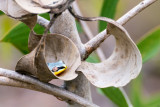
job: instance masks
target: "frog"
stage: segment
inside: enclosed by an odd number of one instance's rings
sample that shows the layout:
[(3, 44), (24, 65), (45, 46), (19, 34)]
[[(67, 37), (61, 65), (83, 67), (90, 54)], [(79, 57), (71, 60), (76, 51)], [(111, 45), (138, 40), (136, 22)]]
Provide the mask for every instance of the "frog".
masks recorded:
[(67, 68), (66, 64), (61, 60), (60, 61), (52, 63), (47, 63), (47, 65), (50, 71), (52, 71), (54, 75), (58, 76), (59, 75), (63, 73)]

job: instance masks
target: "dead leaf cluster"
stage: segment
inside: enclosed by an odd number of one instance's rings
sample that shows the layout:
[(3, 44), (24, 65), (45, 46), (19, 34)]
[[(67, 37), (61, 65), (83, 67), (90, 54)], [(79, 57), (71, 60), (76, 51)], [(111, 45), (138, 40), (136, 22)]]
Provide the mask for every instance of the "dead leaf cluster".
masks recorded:
[[(109, 23), (107, 29), (107, 33), (113, 35), (116, 41), (116, 46), (111, 56), (103, 62), (95, 64), (86, 62), (87, 61), (82, 61), (80, 53), (77, 47), (73, 41), (69, 38), (64, 35), (60, 34), (49, 34), (44, 38), (42, 38), (42, 35), (38, 35), (34, 33), (33, 28), (37, 21), (37, 14), (44, 13), (52, 11), (53, 12), (59, 12), (59, 5), (64, 4), (62, 3), (67, 3), (66, 0), (1, 0), (0, 6), (0, 10), (2, 10), (7, 15), (20, 20), (28, 25), (31, 29), (29, 37), (28, 46), (30, 50), (30, 53), (22, 57), (18, 62), (16, 67), (16, 71), (27, 74), (31, 75), (43, 81), (47, 82), (55, 78), (58, 78), (64, 80), (73, 80), (79, 75), (75, 72), (82, 72), (92, 84), (96, 86), (101, 88), (108, 87), (112, 86), (119, 87), (126, 85), (127, 83), (138, 75), (140, 71), (142, 66), (142, 62), (141, 55), (135, 43), (133, 42), (125, 28), (113, 20), (109, 19), (106, 21)], [(60, 60), (64, 61), (67, 66), (67, 70), (59, 76), (55, 76), (48, 68), (47, 63), (52, 63)]]

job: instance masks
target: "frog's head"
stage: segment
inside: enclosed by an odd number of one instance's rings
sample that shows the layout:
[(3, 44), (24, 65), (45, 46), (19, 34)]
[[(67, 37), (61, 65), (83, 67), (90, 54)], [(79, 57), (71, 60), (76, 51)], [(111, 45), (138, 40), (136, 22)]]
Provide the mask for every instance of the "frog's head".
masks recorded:
[(67, 68), (67, 66), (66, 65), (62, 65), (58, 67), (54, 67), (52, 70), (52, 72), (55, 73), (53, 74), (57, 76), (64, 72)]
[(53, 74), (57, 76), (64, 72), (67, 68), (67, 67), (63, 61), (59, 61), (54, 63), (49, 63), (47, 64), (49, 68), (53, 73)]

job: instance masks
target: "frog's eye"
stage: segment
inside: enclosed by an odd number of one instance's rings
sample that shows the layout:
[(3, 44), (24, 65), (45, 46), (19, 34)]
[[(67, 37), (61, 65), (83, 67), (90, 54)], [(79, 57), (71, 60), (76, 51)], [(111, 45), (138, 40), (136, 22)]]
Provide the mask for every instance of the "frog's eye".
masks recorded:
[(61, 66), (63, 67), (58, 67), (58, 71), (60, 69), (65, 69), (67, 67)]

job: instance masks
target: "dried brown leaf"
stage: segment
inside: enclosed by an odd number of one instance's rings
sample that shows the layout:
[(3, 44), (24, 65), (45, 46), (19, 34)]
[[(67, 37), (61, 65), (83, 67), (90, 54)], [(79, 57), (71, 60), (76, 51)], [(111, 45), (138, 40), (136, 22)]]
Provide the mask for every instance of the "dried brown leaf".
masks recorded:
[(50, 10), (51, 9), (46, 9), (42, 8), (39, 4), (33, 2), (33, 0), (15, 0), (16, 3), (20, 6), (22, 6), (20, 7), (27, 11), (31, 13), (39, 14), (49, 12)]
[[(16, 71), (22, 72), (23, 70), (23, 74), (25, 72), (29, 74), (31, 74), (38, 78), (42, 81), (49, 81), (54, 78), (59, 78), (63, 80), (71, 80), (77, 77), (77, 75), (75, 72), (75, 71), (81, 63), (80, 55), (78, 50), (74, 43), (71, 40), (64, 36), (59, 34), (48, 34), (46, 38), (43, 40), (41, 40), (41, 43), (37, 43), (40, 38), (32, 32), (31, 33), (29, 43), (30, 50), (32, 50), (31, 53), (28, 54), (21, 58), (18, 62), (16, 67)], [(47, 63), (53, 63), (58, 61), (61, 60), (67, 65), (67, 69), (61, 75), (55, 76), (49, 69), (47, 65)], [(31, 37), (34, 36), (36, 37)], [(38, 44), (37, 46), (35, 45)]]
[(43, 35), (40, 35), (36, 34), (32, 29), (29, 36), (28, 45), (28, 47), (30, 51), (34, 50), (34, 49), (38, 44), (42, 36)]
[(17, 4), (23, 8), (25, 10), (31, 13), (35, 14), (39, 14), (49, 12), (56, 14), (58, 14), (66, 10), (68, 7), (73, 1), (65, 0), (15, 0)]
[(35, 25), (37, 21), (37, 16), (30, 13), (26, 11), (22, 8), (13, 0), (1, 0), (0, 3), (1, 1), (0, 6), (0, 10), (2, 11), (7, 15), (15, 19), (17, 19), (23, 22), (27, 25), (32, 29)]
[(141, 55), (135, 43), (133, 42), (128, 33), (122, 26), (117, 23), (109, 23), (107, 32), (115, 37), (116, 41), (116, 46), (113, 53), (112, 54), (109, 58), (104, 61), (100, 63), (95, 64), (86, 62), (85, 61), (79, 66), (78, 71), (84, 72), (83, 73), (93, 85), (94, 85), (101, 88), (113, 86), (116, 87), (120, 87), (125, 85), (131, 80), (135, 78), (136, 78), (140, 71), (142, 66), (142, 62)]
[(42, 6), (56, 6), (63, 2), (63, 0), (32, 0), (38, 4), (40, 4)]
[(24, 16), (25, 15), (29, 14), (29, 12), (28, 12), (23, 9), (18, 5), (17, 4), (14, 0), (1, 0), (0, 3), (0, 10), (2, 11), (9, 16), (16, 18), (20, 18)]

